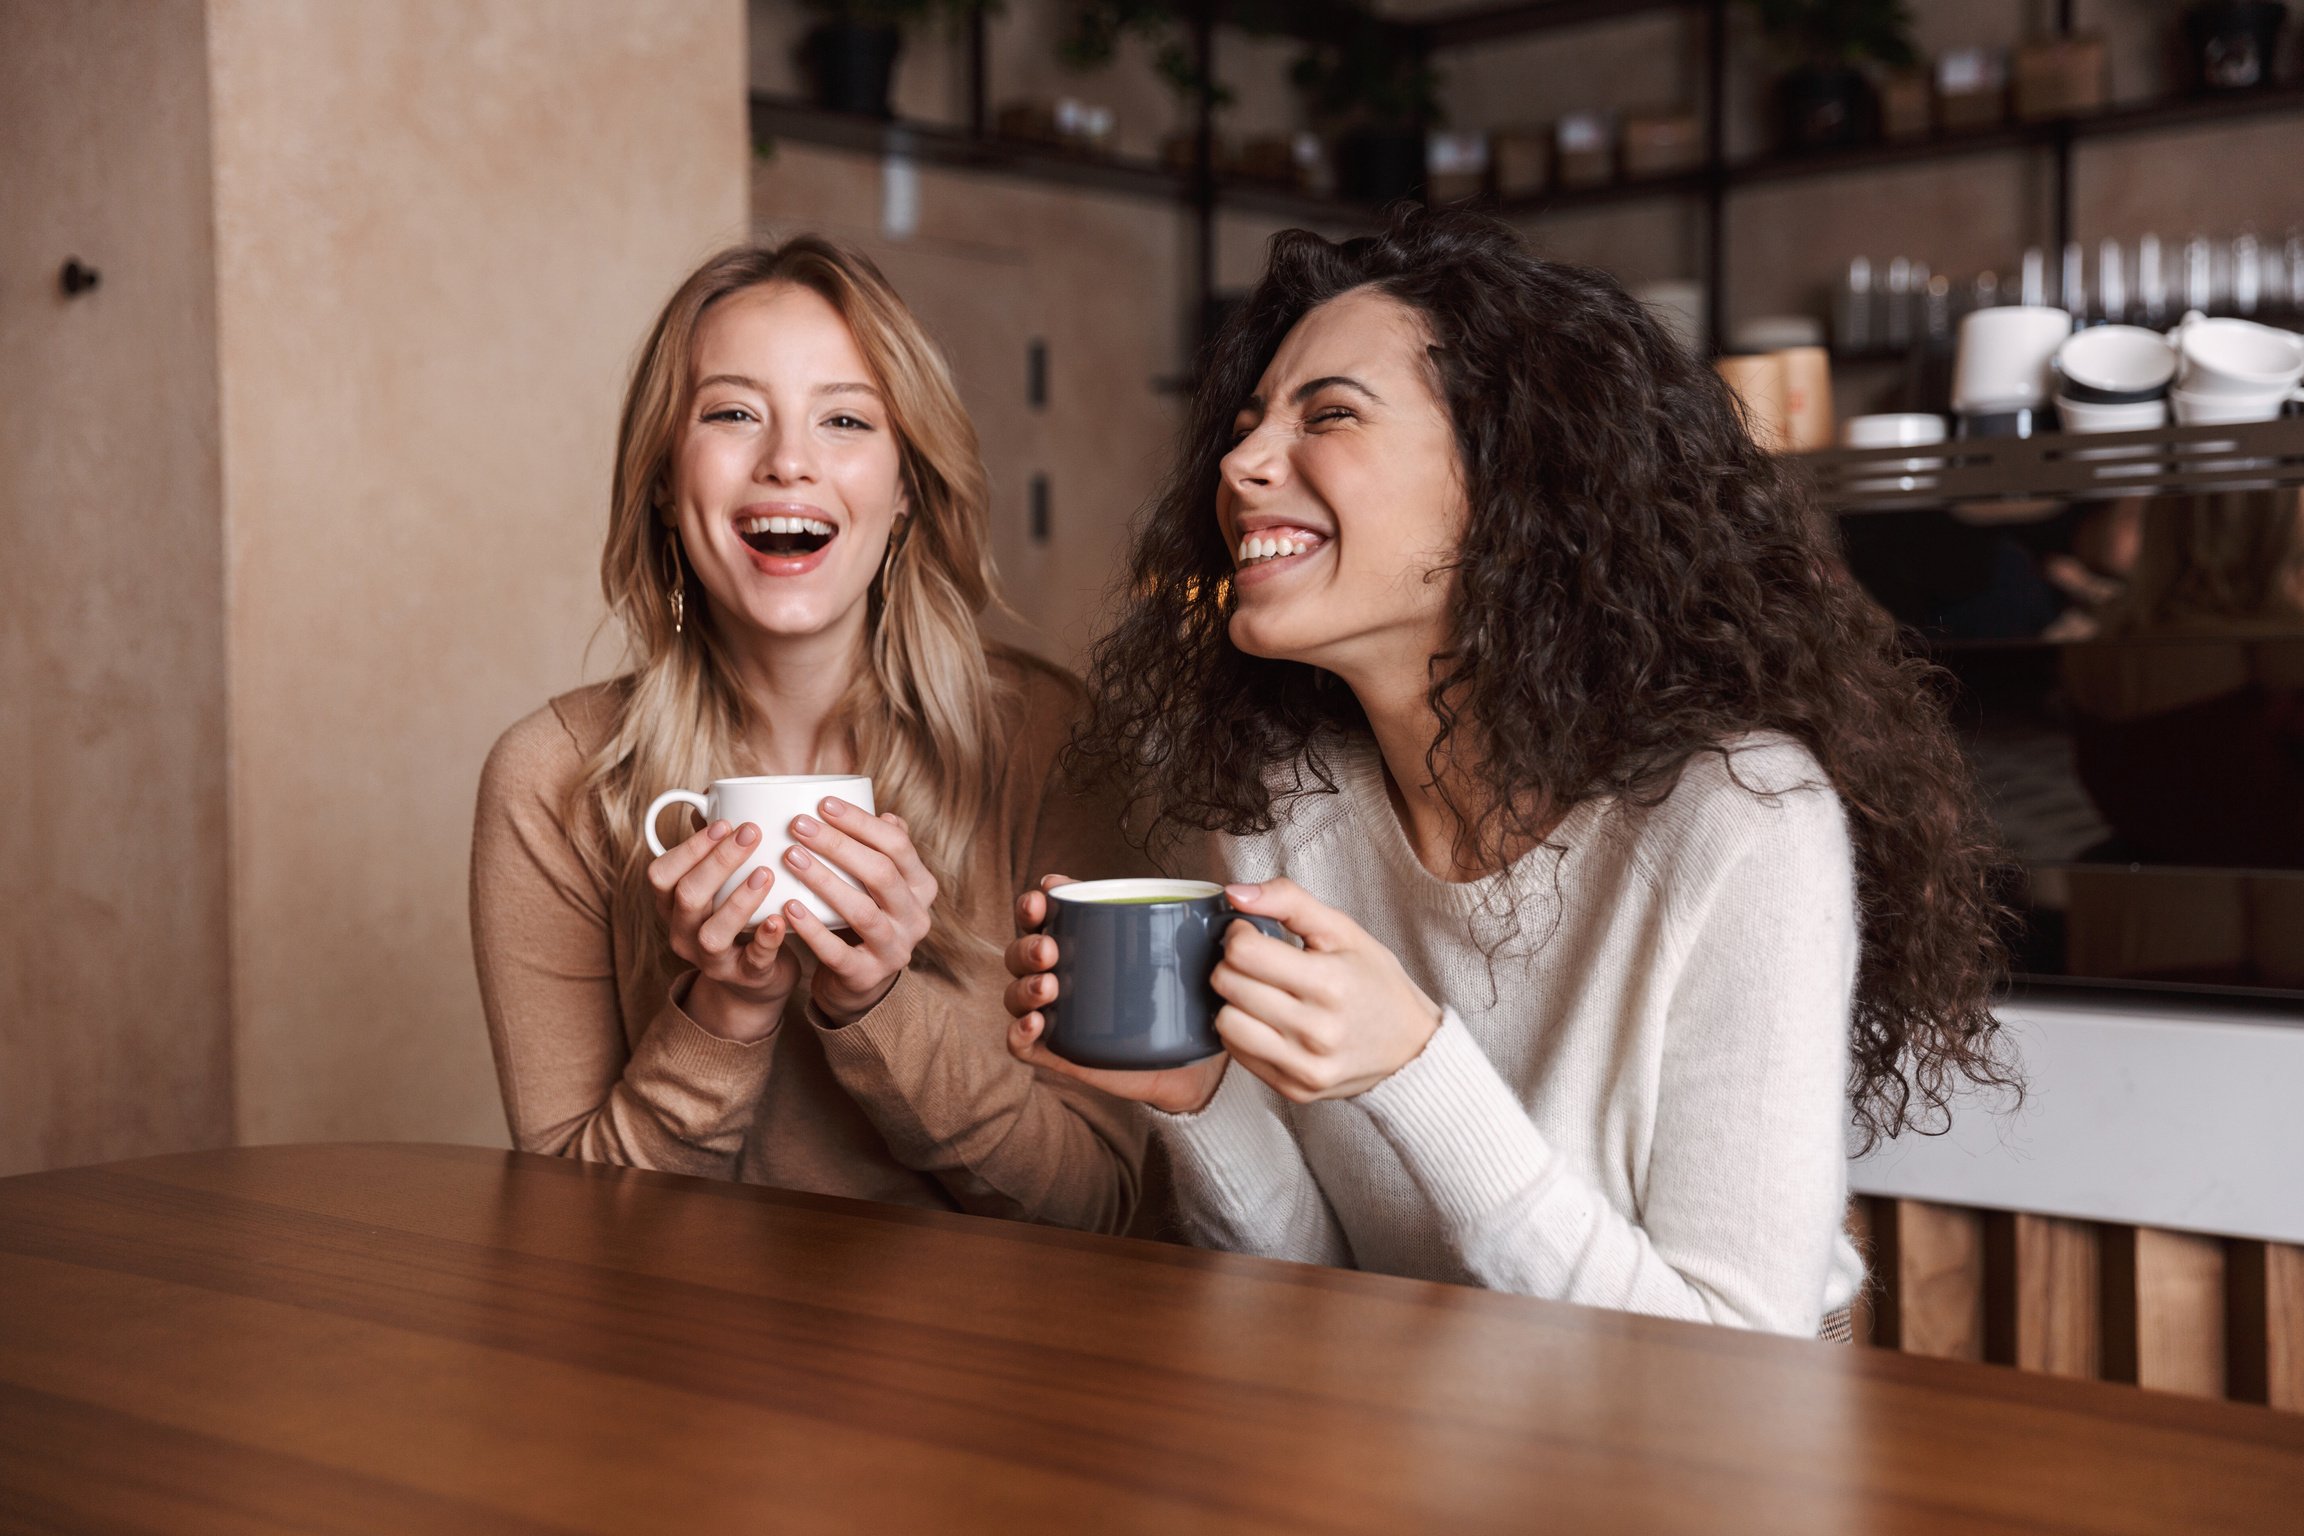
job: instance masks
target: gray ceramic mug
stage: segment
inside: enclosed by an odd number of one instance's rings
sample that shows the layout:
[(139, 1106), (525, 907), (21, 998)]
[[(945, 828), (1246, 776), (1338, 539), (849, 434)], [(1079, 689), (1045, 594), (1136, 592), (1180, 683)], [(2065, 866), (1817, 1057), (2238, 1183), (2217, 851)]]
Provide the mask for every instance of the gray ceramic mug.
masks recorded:
[(1052, 889), (1043, 930), (1057, 941), (1056, 1000), (1041, 1010), (1046, 1021), (1045, 1043), (1055, 1054), (1086, 1067), (1147, 1070), (1177, 1066), (1213, 1055), (1225, 1048), (1212, 1023), (1222, 1004), (1210, 982), (1229, 923), (1242, 920), (1277, 938), (1293, 939), (1277, 920), (1235, 910), (1216, 884), (1187, 880), (1127, 879), (1069, 884)]

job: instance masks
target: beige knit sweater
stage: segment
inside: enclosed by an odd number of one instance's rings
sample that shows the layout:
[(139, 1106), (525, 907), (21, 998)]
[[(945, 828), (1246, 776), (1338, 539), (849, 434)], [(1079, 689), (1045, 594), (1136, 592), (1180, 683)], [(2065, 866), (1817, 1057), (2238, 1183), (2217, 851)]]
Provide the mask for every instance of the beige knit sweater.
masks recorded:
[(950, 914), (994, 944), (955, 983), (908, 971), (871, 1013), (837, 1028), (807, 1006), (804, 981), (772, 1037), (747, 1046), (705, 1032), (680, 1007), (692, 978), (666, 948), (642, 957), (627, 952), (611, 925), (609, 895), (585, 872), (570, 835), (568, 802), (586, 761), (610, 733), (621, 686), (609, 683), (566, 694), (511, 727), (491, 752), (480, 782), (472, 858), (472, 930), (483, 1000), (512, 1138), (520, 1149), (631, 1166), (1112, 1231), (1124, 1227), (1136, 1202), (1146, 1133), (1123, 1105), (1011, 1059), (1004, 1047), (1003, 970), (996, 948), (1013, 937), (1013, 899), (1051, 869), (1084, 877), (1140, 873), (1143, 861), (1122, 840), (1115, 808), (1065, 792), (1052, 766), (1082, 703), (1078, 685), (1054, 670), (1008, 653), (994, 653), (1008, 752), (972, 881), (942, 898)]
[(1216, 857), (1233, 880), (1289, 877), (1366, 927), (1445, 1008), (1443, 1024), (1417, 1058), (1357, 1098), (1293, 1106), (1233, 1063), (1209, 1106), (1193, 1116), (1152, 1115), (1169, 1154), (1186, 1233), (1204, 1245), (1808, 1336), (1859, 1289), (1863, 1266), (1844, 1232), (1850, 1017), (1858, 944), (1852, 853), (1839, 800), (1814, 758), (1787, 737), (1760, 734), (1737, 743), (1732, 774), (1715, 753), (1696, 756), (1668, 800), (1651, 810), (1587, 801), (1540, 847), (1499, 876), (1467, 885), (1439, 881), (1420, 864), (1397, 823), (1374, 744), (1361, 739), (1330, 756), (1342, 793), (1298, 799), (1269, 836), (1219, 840)]

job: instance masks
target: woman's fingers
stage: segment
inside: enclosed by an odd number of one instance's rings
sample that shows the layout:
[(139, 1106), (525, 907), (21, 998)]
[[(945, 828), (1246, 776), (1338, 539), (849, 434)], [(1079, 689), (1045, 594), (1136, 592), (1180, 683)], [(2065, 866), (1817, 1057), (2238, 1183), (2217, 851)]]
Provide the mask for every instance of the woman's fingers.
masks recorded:
[(1326, 1085), (1324, 1070), (1319, 1063), (1272, 1026), (1235, 1005), (1228, 1004), (1219, 1010), (1214, 1022), (1217, 1033), (1234, 1059), (1293, 1102), (1305, 1102)]
[(773, 879), (773, 871), (765, 867), (754, 870), (738, 888), (702, 923), (697, 932), (698, 945), (706, 955), (718, 955), (736, 947), (738, 939), (746, 928), (753, 926), (755, 916)]
[(1211, 977), (1217, 995), (1253, 1018), (1268, 1025), (1304, 1049), (1315, 1052), (1325, 1049), (1325, 1044), (1310, 1027), (1318, 1015), (1294, 993), (1243, 973), (1227, 960), (1219, 963)]
[(1291, 880), (1280, 878), (1256, 884), (1230, 884), (1224, 888), (1229, 901), (1241, 910), (1275, 918), (1305, 941), (1307, 948), (1316, 951), (1345, 948), (1364, 931), (1344, 913), (1317, 900)]
[(762, 834), (757, 826), (748, 822), (736, 828), (732, 834), (720, 840), (710, 853), (699, 861), (671, 888), (670, 911), (686, 917), (696, 917), (713, 911), (718, 889), (759, 843)]
[(784, 860), (795, 876), (846, 922), (858, 939), (869, 945), (883, 942), (894, 933), (890, 915), (874, 897), (850, 884), (822, 860), (813, 857), (804, 849), (796, 846), (788, 851)]
[[(832, 827), (888, 859), (901, 879), (925, 908), (934, 902), (937, 884), (921, 859), (904, 823), (892, 813), (876, 816), (836, 797), (828, 797), (819, 806)], [(863, 880), (864, 876), (828, 846), (817, 850)]]
[(1009, 943), (1004, 953), (1004, 960), (1011, 975), (1017, 977), (1034, 976), (1054, 969), (1058, 956), (1058, 948), (1055, 940), (1043, 934), (1027, 934)]
[(781, 911), (790, 929), (816, 956), (820, 966), (843, 978), (859, 978), (878, 963), (861, 946), (852, 944), (831, 929), (803, 904), (797, 901), (788, 901)]
[[(757, 987), (778, 979), (786, 991), (798, 978), (798, 958), (788, 952), (784, 944), (788, 929), (782, 911), (771, 911), (763, 916), (751, 940), (739, 954), (748, 981)], [(779, 969), (787, 973), (779, 978)]]
[(667, 898), (680, 881), (702, 860), (714, 853), (734, 829), (726, 820), (715, 820), (654, 859), (647, 868), (646, 877), (659, 899)]
[(1262, 932), (1246, 922), (1236, 920), (1228, 924), (1222, 940), (1223, 963), (1244, 976), (1289, 993), (1307, 1002), (1332, 1003), (1338, 962), (1331, 954), (1307, 951)]
[[(926, 907), (895, 861), (882, 851), (838, 828), (805, 815), (794, 818), (790, 826), (796, 840), (795, 852), (809, 857), (810, 862), (827, 861), (852, 878), (879, 908), (895, 913)], [(817, 880), (807, 879), (808, 864), (786, 857), (807, 884), (830, 902), (830, 897)], [(837, 903), (830, 903), (853, 921), (853, 916)], [(827, 869), (823, 878), (838, 880)], [(856, 815), (850, 820), (870, 820)]]
[(1004, 990), (1003, 1001), (1006, 1011), (1014, 1018), (1025, 1016), (1053, 1002), (1057, 994), (1055, 978), (1047, 973), (1034, 973), (1014, 981)]

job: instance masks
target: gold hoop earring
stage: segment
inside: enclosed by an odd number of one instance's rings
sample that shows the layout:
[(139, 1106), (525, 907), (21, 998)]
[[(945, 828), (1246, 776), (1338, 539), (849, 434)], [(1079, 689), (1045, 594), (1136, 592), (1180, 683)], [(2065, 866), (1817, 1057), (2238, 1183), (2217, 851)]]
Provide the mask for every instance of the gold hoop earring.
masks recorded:
[(663, 565), (668, 592), (668, 606), (675, 634), (679, 635), (684, 632), (685, 582), (679, 550), (679, 534), (675, 531), (665, 540)]

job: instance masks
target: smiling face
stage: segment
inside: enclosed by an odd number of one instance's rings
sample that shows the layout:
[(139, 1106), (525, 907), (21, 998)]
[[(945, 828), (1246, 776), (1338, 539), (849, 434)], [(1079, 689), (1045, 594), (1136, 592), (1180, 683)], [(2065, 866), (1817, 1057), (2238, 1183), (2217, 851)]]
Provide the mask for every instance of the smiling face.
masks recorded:
[(1456, 558), (1468, 509), (1454, 433), (1427, 360), (1426, 326), (1415, 310), (1370, 288), (1341, 295), (1308, 312), (1289, 332), (1235, 421), (1236, 443), (1221, 463), (1216, 513), (1234, 557), (1236, 606), (1228, 631), (1234, 644), (1253, 655), (1314, 664), (1348, 678), (1412, 658), (1418, 670), (1444, 644), (1450, 583), (1439, 571)]
[(775, 283), (732, 294), (707, 311), (694, 339), (691, 402), (673, 457), (670, 516), (717, 619), (732, 640), (860, 635), (867, 597), (897, 517), (905, 513), (899, 442), (872, 372), (842, 316), (818, 293), (795, 284)]

